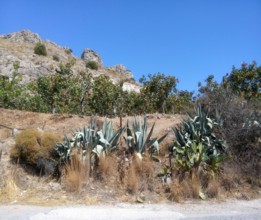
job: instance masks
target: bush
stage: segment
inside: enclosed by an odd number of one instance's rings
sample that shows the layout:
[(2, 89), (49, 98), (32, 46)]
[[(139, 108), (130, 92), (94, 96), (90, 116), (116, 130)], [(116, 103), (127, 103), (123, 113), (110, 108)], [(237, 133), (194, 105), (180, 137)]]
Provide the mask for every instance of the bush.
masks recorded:
[(59, 56), (57, 55), (53, 55), (53, 60), (59, 62), (60, 60)]
[(88, 68), (94, 70), (98, 70), (99, 66), (97, 62), (93, 61), (89, 61), (87, 62), (86, 63), (86, 68)]
[(15, 140), (15, 144), (11, 150), (10, 157), (12, 159), (33, 167), (38, 173), (42, 174), (46, 174), (48, 175), (53, 173), (55, 165), (52, 159), (55, 155), (53, 150), (56, 143), (59, 142), (60, 138), (52, 133), (46, 132), (41, 132), (37, 129), (31, 128), (32, 129), (27, 129), (18, 134)]
[(69, 48), (66, 48), (65, 51), (65, 53), (70, 55), (71, 53), (72, 55), (73, 50)]
[(38, 55), (46, 56), (47, 55), (47, 51), (45, 45), (39, 42), (39, 44), (38, 42), (34, 48), (34, 53)]

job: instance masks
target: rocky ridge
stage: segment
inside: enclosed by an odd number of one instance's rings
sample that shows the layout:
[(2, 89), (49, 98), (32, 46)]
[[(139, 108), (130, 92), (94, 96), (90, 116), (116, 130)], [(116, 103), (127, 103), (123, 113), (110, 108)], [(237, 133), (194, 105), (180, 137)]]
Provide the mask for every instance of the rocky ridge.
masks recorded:
[[(19, 73), (21, 73), (23, 77), (23, 83), (27, 83), (36, 79), (40, 76), (44, 76), (55, 73), (55, 71), (62, 62), (64, 64), (69, 62), (73, 64), (72, 69), (74, 74), (81, 71), (89, 71), (95, 77), (102, 75), (106, 75), (110, 77), (113, 83), (116, 83), (122, 80), (127, 80), (123, 85), (123, 89), (127, 91), (131, 91), (140, 92), (140, 87), (133, 79), (133, 74), (122, 65), (117, 65), (110, 67), (106, 67), (104, 66), (101, 58), (98, 53), (88, 48), (84, 49), (81, 58), (76, 57), (71, 53), (69, 48), (60, 46), (49, 40), (42, 40), (39, 35), (28, 30), (22, 30), (22, 31), (4, 35), (0, 35), (0, 75), (11, 77), (13, 70), (14, 70), (13, 65), (15, 61), (19, 61)], [(34, 53), (34, 48), (37, 42), (43, 43), (46, 47), (47, 51), (47, 56), (40, 56)], [(86, 61), (93, 61), (97, 62), (99, 66), (98, 70), (86, 69)], [(54, 56), (59, 57), (59, 61), (55, 61)]]

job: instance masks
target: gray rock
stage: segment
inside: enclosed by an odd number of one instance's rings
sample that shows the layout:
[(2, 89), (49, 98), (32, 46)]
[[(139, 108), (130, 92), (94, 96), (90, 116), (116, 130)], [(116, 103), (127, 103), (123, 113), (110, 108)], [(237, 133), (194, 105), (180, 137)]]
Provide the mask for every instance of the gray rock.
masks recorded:
[(100, 57), (97, 52), (94, 51), (88, 48), (87, 48), (82, 52), (81, 59), (82, 59), (86, 61), (95, 61), (99, 66), (103, 66), (102, 61)]
[[(37, 79), (38, 77), (51, 75), (55, 73), (61, 63), (65, 64), (69, 62), (74, 62), (73, 66), (71, 68), (74, 75), (81, 71), (86, 71), (86, 60), (97, 62), (100, 67), (98, 70), (87, 69), (94, 77), (101, 75), (113, 76), (109, 78), (115, 84), (122, 80), (133, 78), (133, 74), (122, 65), (118, 65), (108, 68), (104, 67), (101, 59), (97, 52), (90, 49), (85, 49), (82, 54), (82, 59), (75, 57), (71, 54), (65, 52), (66, 47), (60, 46), (49, 40), (42, 40), (39, 35), (28, 30), (22, 30), (22, 31), (10, 34), (0, 35), (0, 75), (6, 77), (11, 78), (14, 70), (13, 64), (17, 61), (19, 62), (19, 67), (18, 71), (22, 76), (22, 80), (21, 84), (26, 84)], [(41, 42), (44, 43), (47, 49), (47, 56), (39, 56), (34, 53), (34, 47), (37, 42)], [(139, 92), (140, 87), (134, 82), (124, 83), (123, 89), (127, 91), (132, 91)], [(55, 54), (60, 58), (60, 63), (52, 59)]]
[(131, 71), (126, 69), (126, 67), (124, 65), (120, 64), (117, 65), (109, 67), (109, 69), (113, 70), (115, 72), (119, 73), (129, 79), (133, 79), (134, 77)]
[(21, 30), (23, 31), (8, 34), (4, 35), (0, 35), (0, 38), (9, 39), (13, 41), (20, 42), (25, 42), (36, 43), (41, 41), (41, 40), (38, 34), (34, 33), (29, 30)]

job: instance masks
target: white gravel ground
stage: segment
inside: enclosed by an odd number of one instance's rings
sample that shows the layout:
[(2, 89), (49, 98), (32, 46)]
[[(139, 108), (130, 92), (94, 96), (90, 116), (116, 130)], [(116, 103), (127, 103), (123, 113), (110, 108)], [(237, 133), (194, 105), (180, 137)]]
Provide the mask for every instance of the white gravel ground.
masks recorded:
[(149, 219), (153, 220), (168, 219), (168, 220), (175, 219), (212, 219), (216, 220), (227, 219), (234, 219), (261, 220), (261, 199), (258, 200), (246, 201), (231, 200), (219, 203), (206, 201), (198, 202), (187, 202), (184, 204), (179, 204), (175, 203), (171, 204), (146, 204), (142, 205), (130, 204), (118, 204), (113, 206), (109, 205), (81, 206), (68, 206), (46, 207), (23, 205), (4, 205), (0, 206), (0, 219), (25, 220), (65, 220), (69, 219), (80, 220), (88, 219), (92, 220), (96, 219), (99, 220), (103, 219), (130, 220), (136, 219), (137, 220)]

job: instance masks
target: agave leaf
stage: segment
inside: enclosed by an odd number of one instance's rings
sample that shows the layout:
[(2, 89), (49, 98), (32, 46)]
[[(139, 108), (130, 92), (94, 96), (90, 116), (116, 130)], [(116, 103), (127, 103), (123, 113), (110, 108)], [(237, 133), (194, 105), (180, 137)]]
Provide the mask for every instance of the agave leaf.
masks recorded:
[(153, 132), (155, 124), (155, 122), (154, 122), (148, 135), (146, 139), (145, 144), (146, 145), (149, 141)]
[(188, 112), (186, 112), (189, 117), (190, 120), (193, 120), (193, 116)]
[(103, 146), (99, 145), (98, 145), (91, 151), (94, 153), (100, 158), (100, 157), (102, 154), (103, 150)]
[(206, 195), (201, 191), (200, 190), (199, 195), (200, 199), (205, 200), (206, 199)]
[(157, 151), (159, 154), (159, 144), (157, 139), (153, 144), (153, 146)]
[(185, 149), (182, 147), (176, 147), (177, 154), (178, 153), (183, 155), (185, 153)]
[(159, 138), (158, 141), (159, 144), (167, 137), (168, 133), (166, 133), (166, 134)]
[(102, 138), (100, 138), (99, 141), (104, 144), (107, 145), (111, 146), (111, 145), (106, 139)]
[(121, 128), (116, 132), (115, 133), (111, 138), (109, 141), (110, 145), (114, 147), (115, 146), (117, 145), (118, 141), (122, 134), (125, 129), (126, 128)]
[(132, 138), (132, 133), (130, 127), (129, 129), (128, 121), (127, 124), (127, 134), (128, 138), (130, 135)]

